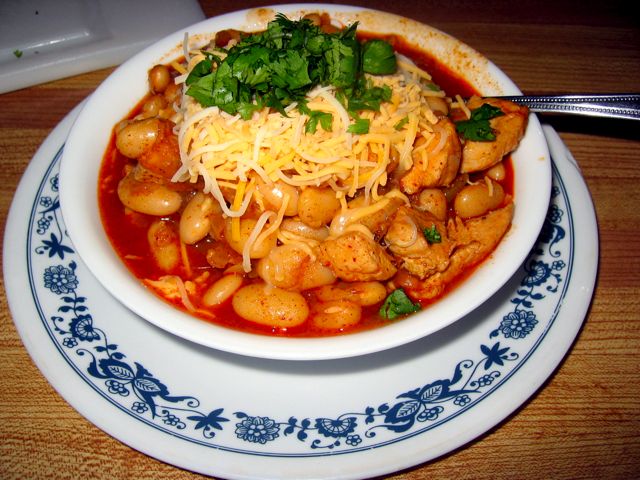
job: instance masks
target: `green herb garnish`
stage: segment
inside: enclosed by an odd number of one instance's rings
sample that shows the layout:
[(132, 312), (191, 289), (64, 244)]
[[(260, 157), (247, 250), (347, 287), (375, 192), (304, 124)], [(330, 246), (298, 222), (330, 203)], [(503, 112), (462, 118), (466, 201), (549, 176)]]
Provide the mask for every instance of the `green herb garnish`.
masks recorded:
[(354, 134), (365, 134), (369, 132), (370, 120), (357, 117), (354, 123), (348, 126), (347, 131)]
[(397, 67), (397, 60), (392, 45), (385, 41), (380, 39), (373, 39), (363, 44), (363, 68), (366, 72), (374, 74), (390, 74), (395, 72)]
[(310, 117), (305, 126), (305, 133), (315, 133), (319, 122), (324, 131), (331, 131), (333, 118), (332, 114), (328, 112), (316, 111), (310, 112)]
[(399, 131), (400, 130), (407, 124), (409, 120), (407, 116), (404, 117), (394, 125), (394, 129)]
[(426, 239), (429, 244), (440, 243), (441, 243), (442, 240), (441, 235), (434, 224), (432, 224), (432, 226), (428, 228), (423, 228), (423, 233)]
[(23, 52), (21, 50), (17, 49), (13, 51), (13, 53), (16, 58), (20, 58), (23, 54)]
[(413, 303), (402, 288), (400, 288), (393, 291), (385, 300), (379, 311), (380, 317), (391, 320), (401, 315), (415, 312), (421, 309), (421, 305), (418, 303)]
[(346, 107), (352, 116), (354, 116), (353, 112), (364, 110), (368, 110), (379, 111), (381, 103), (390, 101), (392, 94), (391, 88), (387, 85), (380, 87), (372, 86), (364, 82), (360, 82), (355, 90), (352, 92), (346, 92), (347, 94), (351, 93), (353, 96), (348, 97)]
[(496, 117), (504, 115), (501, 109), (489, 104), (483, 104), (482, 106), (472, 111), (470, 119), (461, 121), (456, 123), (456, 129), (465, 139), (475, 141), (492, 141), (496, 139), (495, 134), (490, 125), (489, 120)]
[[(207, 57), (194, 67), (186, 80), (188, 88), (186, 93), (194, 98), (203, 106), (217, 106), (224, 111), (231, 114), (239, 113), (243, 119), (249, 119), (255, 110), (270, 107), (286, 116), (285, 107), (294, 102), (303, 104), (307, 92), (317, 85), (331, 85), (337, 88), (343, 98), (343, 104), (354, 119), (360, 110), (378, 110), (381, 102), (391, 99), (391, 90), (387, 87), (371, 87), (364, 79), (364, 73), (377, 74), (393, 73), (396, 69), (395, 54), (391, 45), (382, 40), (370, 41), (362, 45), (356, 38), (357, 22), (337, 33), (326, 33), (306, 19), (294, 21), (279, 13), (265, 31), (244, 37), (236, 44), (224, 52), (227, 56), (222, 59), (212, 52), (204, 52)], [(310, 115), (306, 128), (314, 132), (318, 125), (330, 128), (330, 117), (319, 113)], [(356, 119), (357, 131), (364, 131), (364, 124)]]

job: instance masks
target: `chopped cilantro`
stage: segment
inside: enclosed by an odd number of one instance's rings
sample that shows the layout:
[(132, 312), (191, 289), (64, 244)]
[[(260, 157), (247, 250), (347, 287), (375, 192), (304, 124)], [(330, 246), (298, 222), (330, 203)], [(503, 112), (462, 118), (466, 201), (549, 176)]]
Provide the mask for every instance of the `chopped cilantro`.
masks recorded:
[(390, 74), (395, 72), (397, 67), (397, 60), (392, 45), (385, 41), (380, 39), (373, 39), (363, 44), (363, 70), (368, 73), (377, 74)]
[(324, 53), (324, 58), (326, 62), (326, 77), (321, 83), (333, 85), (340, 88), (347, 88), (353, 85), (357, 79), (360, 68), (361, 54), (360, 44), (355, 36), (356, 23), (343, 32), (337, 35), (329, 35), (328, 48)]
[(440, 243), (441, 243), (442, 240), (441, 235), (434, 224), (432, 224), (432, 226), (428, 228), (423, 228), (423, 233), (426, 239), (429, 244)]
[(496, 139), (495, 134), (488, 120), (505, 114), (500, 109), (489, 104), (483, 104), (482, 106), (472, 111), (470, 119), (461, 121), (456, 123), (456, 129), (465, 139), (475, 141), (492, 141)]
[(20, 58), (23, 54), (23, 52), (21, 50), (17, 49), (13, 51), (13, 53), (16, 58)]
[(393, 291), (385, 300), (379, 311), (380, 317), (391, 320), (401, 315), (415, 312), (421, 309), (421, 305), (418, 303), (413, 303), (402, 288), (400, 288)]
[(409, 120), (407, 116), (404, 117), (394, 125), (394, 129), (396, 130), (400, 130), (407, 124)]
[(324, 131), (331, 131), (333, 118), (332, 114), (328, 112), (316, 111), (310, 111), (310, 117), (305, 126), (305, 133), (315, 133), (319, 122)]
[[(388, 87), (372, 87), (364, 82), (364, 73), (390, 73), (395, 70), (395, 54), (391, 45), (382, 40), (368, 42), (364, 48), (356, 38), (357, 22), (337, 33), (326, 33), (307, 19), (294, 21), (279, 13), (263, 32), (246, 36), (226, 51), (226, 57), (222, 60), (212, 52), (204, 52), (207, 57), (192, 69), (186, 81), (188, 88), (186, 93), (204, 106), (216, 106), (230, 114), (238, 113), (246, 120), (258, 109), (270, 107), (286, 116), (285, 107), (294, 102), (304, 102), (306, 93), (317, 85), (333, 85), (345, 98), (343, 103), (353, 118), (357, 118), (355, 112), (362, 110), (378, 110), (381, 102), (390, 100), (391, 92)], [(329, 126), (331, 121), (327, 115), (311, 116), (306, 128), (315, 132), (318, 122), (322, 127)], [(364, 123), (356, 121), (356, 131), (364, 130)]]
[(387, 85), (380, 87), (371, 86), (362, 82), (357, 86), (359, 87), (347, 101), (347, 110), (351, 113), (363, 110), (368, 110), (379, 111), (381, 103), (390, 101), (392, 93), (391, 88)]
[(357, 117), (354, 123), (348, 126), (347, 131), (354, 134), (365, 134), (369, 132), (370, 122), (371, 120)]

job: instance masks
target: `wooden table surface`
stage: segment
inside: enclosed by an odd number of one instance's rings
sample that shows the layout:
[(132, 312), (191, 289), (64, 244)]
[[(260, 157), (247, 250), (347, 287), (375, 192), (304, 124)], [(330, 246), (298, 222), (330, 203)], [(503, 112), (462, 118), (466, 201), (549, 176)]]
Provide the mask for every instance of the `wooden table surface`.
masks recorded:
[[(600, 238), (600, 267), (594, 298), (581, 332), (566, 358), (540, 391), (509, 418), (472, 443), (440, 459), (388, 476), (393, 479), (458, 478), (576, 479), (580, 478), (623, 479), (640, 477), (640, 122), (570, 117), (542, 117), (556, 128), (578, 161), (589, 187), (597, 210)], [(457, 37), (487, 55), (527, 93), (582, 92), (640, 92), (640, 25), (628, 2), (610, 0), (606, 2), (532, 1), (523, 2), (435, 0), (428, 2), (351, 2), (397, 13), (428, 23)], [(106, 435), (78, 414), (52, 388), (32, 362), (15, 329), (4, 294), (0, 306), (0, 478), (185, 479), (203, 477), (151, 459)], [(0, 95), (0, 221), (3, 231), (15, 188), (34, 152), (58, 122), (111, 72), (111, 68)], [(237, 8), (255, 6), (260, 2), (217, 2), (213, 0), (201, 3), (207, 17)]]

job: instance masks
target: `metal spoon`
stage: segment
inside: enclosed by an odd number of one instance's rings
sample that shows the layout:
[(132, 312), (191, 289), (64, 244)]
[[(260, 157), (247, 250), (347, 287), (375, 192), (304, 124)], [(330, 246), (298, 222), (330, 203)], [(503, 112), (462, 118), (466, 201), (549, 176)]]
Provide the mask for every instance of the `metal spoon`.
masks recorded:
[(614, 118), (640, 120), (640, 94), (632, 94), (620, 93), (618, 94), (582, 94), (548, 95), (502, 96), (497, 98), (509, 100), (522, 105), (528, 106), (532, 112), (545, 113), (562, 113)]

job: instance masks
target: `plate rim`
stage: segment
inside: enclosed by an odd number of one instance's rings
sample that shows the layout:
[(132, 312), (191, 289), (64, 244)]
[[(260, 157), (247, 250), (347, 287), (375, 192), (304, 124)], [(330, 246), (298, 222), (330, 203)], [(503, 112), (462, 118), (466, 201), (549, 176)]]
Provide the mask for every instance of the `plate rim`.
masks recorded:
[[(12, 253), (16, 244), (18, 235), (9, 236), (8, 232), (25, 223), (24, 216), (19, 214), (20, 202), (27, 201), (31, 206), (33, 176), (41, 183), (42, 163), (48, 161), (54, 151), (59, 154), (65, 139), (64, 130), (69, 127), (80, 107), (76, 107), (53, 131), (38, 150), (20, 182), (7, 219), (4, 247), (4, 269), (9, 306), (20, 336), (34, 362), (48, 381), (68, 403), (92, 423), (116, 439), (148, 455), (180, 467), (211, 475), (221, 475), (230, 478), (269, 478), (253, 474), (234, 471), (216, 471), (214, 466), (200, 463), (196, 457), (181, 461), (164, 456), (148, 446), (148, 434), (143, 427), (126, 438), (122, 431), (130, 426), (130, 421), (116, 418), (114, 423), (97, 417), (89, 400), (94, 393), (87, 391), (86, 381), (74, 374), (69, 382), (69, 371), (53, 367), (55, 362), (47, 361), (48, 354), (36, 338), (40, 333), (32, 331), (32, 327), (24, 317), (24, 306), (15, 300), (20, 290), (14, 269), (25, 259)], [(595, 262), (589, 266), (585, 284), (581, 288), (582, 303), (568, 315), (572, 321), (565, 323), (563, 328), (568, 329), (560, 339), (555, 339), (551, 355), (546, 358), (546, 368), (534, 370), (527, 378), (527, 392), (505, 402), (501, 414), (485, 415), (470, 428), (464, 427), (465, 435), (459, 435), (442, 444), (439, 452), (425, 450), (418, 455), (424, 455), (416, 461), (416, 453), (410, 458), (398, 458), (375, 471), (366, 471), (367, 476), (389, 473), (437, 458), (469, 442), (499, 423), (528, 400), (554, 371), (568, 352), (582, 324), (591, 300), (596, 279), (598, 242), (595, 212), (587, 187), (571, 154), (551, 127), (545, 126), (544, 131), (549, 141), (555, 167), (574, 182), (573, 188), (579, 188), (582, 202), (579, 214), (587, 218), (581, 227), (591, 230), (590, 240), (595, 251)], [(361, 478), (362, 471), (327, 474), (324, 478)], [(478, 402), (475, 411), (486, 409), (490, 401)], [(379, 448), (368, 452), (352, 452), (366, 458)], [(24, 280), (28, 276), (26, 271), (17, 275)], [(407, 442), (399, 441), (401, 449)], [(272, 465), (272, 459), (268, 459), (265, 464)], [(137, 419), (135, 425), (141, 424)], [(534, 354), (541, 351), (537, 348)]]

